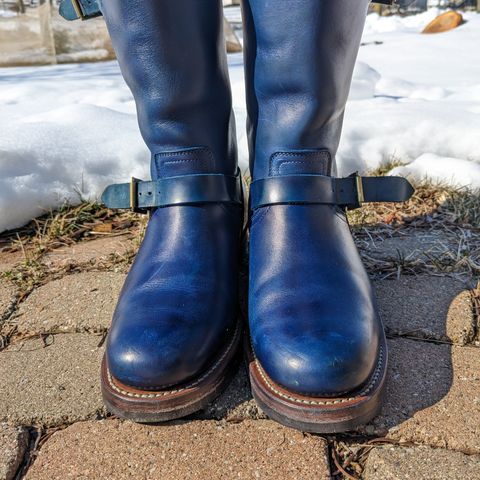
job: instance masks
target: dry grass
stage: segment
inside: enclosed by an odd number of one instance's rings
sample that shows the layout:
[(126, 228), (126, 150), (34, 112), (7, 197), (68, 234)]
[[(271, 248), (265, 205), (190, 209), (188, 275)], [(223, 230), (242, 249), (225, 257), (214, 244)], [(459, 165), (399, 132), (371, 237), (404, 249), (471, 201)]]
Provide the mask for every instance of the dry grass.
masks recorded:
[(2, 251), (9, 252), (22, 251), (26, 263), (36, 261), (46, 252), (59, 247), (71, 245), (78, 242), (92, 239), (102, 235), (114, 235), (126, 230), (134, 230), (144, 223), (140, 216), (129, 211), (120, 213), (108, 209), (96, 203), (83, 203), (78, 206), (73, 206), (66, 204), (56, 211), (50, 211), (45, 215), (34, 220), (24, 227), (17, 230), (3, 233), (0, 237), (0, 247)]
[(358, 244), (367, 246), (393, 237), (413, 237), (420, 234), (424, 235), (435, 234), (435, 244), (427, 247), (425, 251), (403, 255), (399, 252), (395, 258), (381, 259), (371, 257), (368, 248), (362, 250), (362, 257), (366, 266), (370, 273), (382, 276), (425, 273), (436, 274), (463, 274), (471, 277), (480, 275), (480, 193), (429, 182), (418, 184), (414, 195), (408, 202), (400, 204), (381, 203), (377, 204), (366, 204), (360, 209), (348, 212), (348, 217), (355, 238)]
[(368, 173), (369, 176), (384, 176), (388, 174), (393, 168), (406, 165), (404, 162), (394, 154), (388, 159), (384, 162), (377, 168), (373, 170)]
[[(58, 210), (49, 212), (45, 215), (34, 220), (24, 227), (13, 231), (5, 232), (0, 235), (0, 251), (3, 255), (21, 252), (23, 260), (13, 268), (0, 275), (17, 286), (19, 293), (19, 302), (23, 300), (32, 290), (50, 280), (61, 277), (67, 274), (94, 268), (100, 270), (109, 270), (113, 268), (123, 267), (127, 268), (132, 261), (141, 242), (147, 222), (147, 217), (127, 211), (121, 212), (112, 211), (103, 206), (96, 203), (83, 203), (77, 206), (64, 205)], [(134, 248), (122, 254), (111, 254), (102, 263), (93, 266), (69, 264), (53, 266), (47, 266), (42, 260), (45, 254), (57, 248), (95, 239), (101, 236), (116, 236), (127, 233), (133, 238)]]
[[(402, 256), (392, 259), (371, 258), (368, 249), (362, 250), (362, 257), (370, 273), (384, 276), (422, 273), (445, 274), (460, 273), (472, 276), (480, 275), (480, 193), (456, 188), (425, 182), (416, 186), (416, 191), (411, 200), (402, 204), (366, 204), (360, 209), (348, 212), (348, 218), (358, 244), (406, 235), (430, 232), (437, 232), (449, 248), (439, 245), (420, 256)], [(2, 274), (19, 287), (21, 299), (37, 286), (48, 280), (89, 268), (84, 265), (70, 265), (57, 268), (48, 267), (41, 261), (44, 254), (57, 248), (105, 236), (129, 233), (133, 239), (134, 247), (131, 252), (121, 255), (113, 254), (101, 265), (96, 265), (95, 269), (110, 269), (118, 266), (128, 268), (142, 240), (148, 218), (128, 211), (116, 212), (94, 203), (83, 203), (78, 206), (65, 205), (57, 211), (53, 211), (31, 222), (23, 228), (0, 235), (0, 253), (21, 252), (23, 261), (10, 271)], [(380, 175), (388, 171), (399, 162), (393, 158), (388, 165), (372, 174)]]
[(331, 445), (332, 469), (332, 478), (336, 480), (361, 480), (369, 454), (375, 448), (384, 445), (413, 446), (411, 442), (401, 442), (384, 438), (377, 438), (371, 439), (359, 437), (360, 438), (345, 440), (334, 438)]
[(465, 188), (456, 188), (425, 181), (415, 186), (416, 190), (412, 198), (407, 202), (398, 204), (392, 203), (365, 204), (362, 208), (348, 213), (349, 220), (353, 228), (374, 225), (384, 225), (392, 228), (405, 227), (426, 228), (430, 229), (437, 228), (443, 229), (453, 226), (475, 229), (480, 229), (480, 192), (469, 190)]

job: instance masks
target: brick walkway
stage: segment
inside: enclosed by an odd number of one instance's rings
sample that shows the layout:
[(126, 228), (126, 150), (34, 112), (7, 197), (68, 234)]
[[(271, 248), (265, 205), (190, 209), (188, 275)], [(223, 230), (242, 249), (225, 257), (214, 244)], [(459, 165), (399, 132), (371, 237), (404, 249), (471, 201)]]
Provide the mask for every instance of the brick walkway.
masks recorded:
[(371, 272), (389, 339), (390, 361), (387, 395), (381, 415), (361, 430), (342, 435), (320, 437), (290, 430), (268, 420), (257, 408), (250, 394), (243, 365), (227, 390), (212, 406), (189, 419), (164, 426), (139, 425), (106, 416), (99, 389), (99, 365), (112, 312), (128, 266), (130, 254), (138, 243), (128, 234), (87, 241), (45, 252), (35, 268), (50, 272), (24, 291), (16, 275), (23, 268), (18, 253), (0, 253), (0, 279), (0, 479), (27, 478), (31, 479), (104, 478), (180, 479), (187, 478), (293, 478), (298, 479), (347, 478), (341, 470), (349, 471), (350, 478), (379, 479), (480, 479), (480, 350), (474, 277), (460, 267), (452, 269), (448, 259), (458, 254), (461, 232), (444, 237), (433, 229), (426, 234), (407, 228), (387, 237), (357, 235), (358, 245)]

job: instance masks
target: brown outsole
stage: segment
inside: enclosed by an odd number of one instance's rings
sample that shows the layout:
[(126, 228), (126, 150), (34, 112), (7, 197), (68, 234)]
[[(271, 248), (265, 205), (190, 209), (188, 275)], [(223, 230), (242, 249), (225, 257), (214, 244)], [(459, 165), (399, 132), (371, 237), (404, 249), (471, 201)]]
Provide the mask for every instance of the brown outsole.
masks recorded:
[(122, 384), (112, 376), (108, 369), (106, 354), (103, 358), (101, 370), (101, 386), (103, 399), (108, 411), (122, 418), (141, 423), (159, 423), (184, 417), (204, 408), (224, 390), (234, 374), (237, 363), (242, 331), (242, 326), (240, 320), (229, 343), (211, 366), (199, 377), (181, 385), (162, 390), (150, 391), (136, 389)]
[(366, 423), (377, 415), (381, 409), (386, 380), (388, 352), (385, 339), (383, 339), (380, 349), (377, 365), (368, 381), (358, 389), (338, 398), (323, 398), (307, 396), (293, 393), (278, 385), (270, 379), (254, 356), (251, 346), (248, 344), (248, 353), (249, 371), (252, 393), (258, 405), (270, 418), (286, 426), (307, 432), (316, 433), (338, 433), (352, 430)]

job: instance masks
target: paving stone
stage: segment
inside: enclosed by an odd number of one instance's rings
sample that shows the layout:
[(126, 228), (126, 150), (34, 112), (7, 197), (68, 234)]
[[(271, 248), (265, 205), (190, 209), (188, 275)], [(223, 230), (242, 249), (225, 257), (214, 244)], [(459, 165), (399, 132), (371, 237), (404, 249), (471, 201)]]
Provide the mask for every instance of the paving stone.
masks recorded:
[(362, 429), (365, 433), (386, 436), (398, 440), (412, 441), (436, 447), (447, 448), (473, 454), (480, 454), (480, 349), (475, 347), (464, 347), (436, 344), (420, 341), (401, 339), (389, 340), (389, 371), (386, 396), (382, 412), (373, 422)]
[(125, 278), (125, 274), (109, 272), (84, 272), (70, 275), (48, 283), (32, 292), (26, 300), (20, 306), (18, 312), (10, 321), (16, 324), (19, 332), (51, 333), (64, 332), (101, 332), (106, 330), (110, 325), (114, 309)]
[(471, 293), (466, 284), (453, 278), (432, 276), (402, 276), (397, 280), (374, 281), (381, 317), (389, 334), (406, 335), (423, 338), (454, 342), (463, 345), (472, 340), (475, 334), (473, 309)]
[(148, 426), (113, 420), (105, 420), (97, 422), (84, 422), (76, 424), (54, 434), (42, 448), (37, 459), (27, 474), (27, 479), (44, 480), (55, 478), (80, 478), (84, 479), (113, 478), (117, 480), (135, 478), (162, 479), (230, 479), (234, 478), (255, 479), (275, 479), (284, 478), (307, 479), (330, 479), (325, 442), (322, 438), (288, 429), (270, 421), (246, 421), (236, 424), (226, 422), (202, 421), (185, 422), (163, 426)]
[(205, 419), (225, 419), (228, 421), (240, 421), (246, 419), (267, 419), (266, 415), (261, 411), (252, 397), (247, 371), (243, 361), (240, 365), (237, 373), (230, 384), (222, 395), (212, 402), (205, 410), (194, 415), (194, 418)]
[(28, 442), (28, 432), (24, 429), (10, 426), (4, 423), (0, 423), (0, 480), (12, 480), (14, 477), (22, 461)]
[(441, 449), (434, 449), (427, 447), (404, 448), (387, 446), (374, 449), (369, 455), (363, 475), (364, 480), (448, 480), (457, 479), (480, 480), (480, 456), (476, 455), (469, 456), (462, 453)]
[(22, 262), (24, 258), (22, 253), (18, 251), (12, 252), (0, 251), (0, 274), (14, 269), (16, 265)]
[(6, 280), (0, 277), (0, 322), (9, 314), (15, 301), (16, 288), (12, 285)]
[(454, 238), (447, 238), (444, 232), (430, 232), (426, 233), (420, 232), (414, 235), (406, 235), (383, 238), (363, 238), (357, 241), (358, 246), (362, 255), (366, 255), (372, 258), (382, 260), (398, 260), (400, 259), (410, 261), (419, 260), (430, 263), (432, 262), (432, 258), (439, 259), (452, 253), (456, 256), (458, 248), (458, 245)]
[(95, 335), (79, 334), (62, 334), (39, 339), (30, 340), (11, 345), (0, 353), (0, 421), (5, 421), (13, 424), (54, 426), (97, 417), (104, 412), (99, 383), (99, 371), (103, 348), (98, 347), (101, 337)]
[(46, 253), (42, 258), (42, 262), (50, 267), (57, 265), (62, 266), (70, 264), (87, 264), (97, 263), (107, 259), (114, 254), (122, 256), (130, 252), (134, 249), (134, 245), (131, 239), (131, 235), (127, 235), (111, 236), (99, 238), (94, 240), (84, 241), (72, 245), (59, 248)]

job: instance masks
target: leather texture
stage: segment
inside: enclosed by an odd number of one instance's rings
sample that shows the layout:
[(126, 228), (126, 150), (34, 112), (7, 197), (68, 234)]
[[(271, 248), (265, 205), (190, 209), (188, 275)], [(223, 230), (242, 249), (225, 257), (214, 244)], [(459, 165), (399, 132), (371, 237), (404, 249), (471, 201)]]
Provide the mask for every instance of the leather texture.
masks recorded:
[[(316, 396), (337, 396), (353, 390), (366, 382), (378, 361), (380, 340), (384, 334), (370, 283), (352, 238), (344, 212), (335, 205), (321, 204), (277, 204), (257, 208), (252, 212), (250, 232), (249, 325), (252, 345), (256, 358), (273, 381), (294, 393)], [(249, 141), (254, 184), (263, 180), (287, 191), (292, 176), (309, 176), (301, 184), (324, 183), (323, 176), (335, 175), (335, 155), (339, 141), (345, 107), (369, 1), (365, 0), (278, 0), (272, 3), (261, 0), (244, 0), (246, 72), (249, 121)], [(300, 184), (295, 186), (294, 194), (313, 195), (302, 190)]]
[(101, 199), (103, 204), (112, 209), (133, 209), (147, 212), (149, 208), (204, 203), (222, 203), (243, 205), (241, 174), (239, 170), (236, 176), (228, 176), (221, 174), (211, 174), (185, 175), (158, 179), (154, 181), (139, 181), (133, 178), (131, 183), (109, 185), (104, 191)]
[(321, 204), (336, 205), (352, 209), (360, 207), (361, 203), (376, 202), (398, 202), (408, 200), (413, 193), (413, 188), (405, 178), (399, 177), (362, 177), (355, 174), (346, 178), (336, 178), (319, 175), (302, 174), (304, 175), (288, 175), (256, 180), (252, 182), (250, 190), (250, 206), (252, 210), (262, 207), (279, 204)]
[[(197, 376), (214, 361), (218, 353), (231, 339), (237, 320), (238, 261), (243, 210), (239, 205), (220, 203), (166, 206), (153, 211), (141, 246), (121, 293), (108, 337), (106, 353), (110, 372), (121, 383), (141, 389), (158, 389), (180, 384)], [(102, 8), (123, 75), (134, 95), (141, 132), (152, 153), (152, 179), (166, 182), (172, 177), (217, 174), (233, 177), (238, 172), (225, 49), (222, 32), (222, 5), (218, 0), (131, 0), (102, 0)]]

